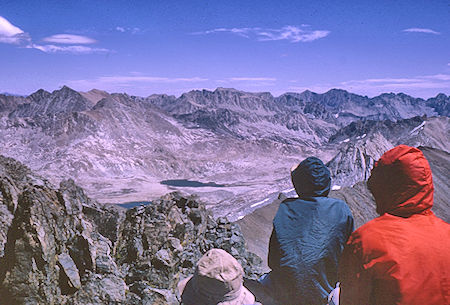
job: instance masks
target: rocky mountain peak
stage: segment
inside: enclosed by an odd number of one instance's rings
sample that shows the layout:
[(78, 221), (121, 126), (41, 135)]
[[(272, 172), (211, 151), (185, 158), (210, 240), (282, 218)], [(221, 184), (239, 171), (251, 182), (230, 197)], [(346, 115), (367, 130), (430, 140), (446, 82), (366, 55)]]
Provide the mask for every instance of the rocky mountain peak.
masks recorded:
[(395, 95), (402, 98), (409, 98), (413, 99), (413, 97), (402, 92), (398, 93)]
[(440, 94), (436, 95), (435, 99), (444, 100), (448, 98), (448, 96), (443, 93), (438, 93)]
[(323, 94), (326, 95), (345, 95), (352, 94), (347, 91), (343, 89), (342, 89), (333, 88)]
[(76, 91), (64, 85), (62, 88), (51, 93), (41, 89), (31, 95), (27, 98), (28, 102), (20, 105), (18, 107), (15, 111), (10, 114), (10, 117), (32, 117), (50, 115), (54, 115), (60, 113), (67, 113), (84, 111), (90, 109), (92, 103)]
[(100, 90), (96, 89), (93, 89), (87, 92), (79, 92), (82, 96), (89, 100), (93, 105), (103, 98), (105, 98), (109, 96), (109, 95), (110, 94), (105, 91)]
[(308, 90), (305, 90), (299, 94), (310, 95), (316, 95), (318, 94), (312, 91), (307, 89)]
[(49, 98), (51, 95), (51, 93), (43, 89), (40, 89), (28, 96), (29, 100), (30, 98), (33, 102), (37, 102), (41, 100)]
[(51, 94), (53, 99), (61, 99), (78, 98), (82, 97), (80, 93), (65, 85), (58, 90), (54, 90)]
[(398, 100), (408, 102), (423, 102), (424, 100), (420, 98), (415, 98), (411, 96), (401, 92), (399, 93), (385, 93), (380, 95), (376, 97), (374, 97), (374, 99), (379, 98), (379, 99), (383, 99), (390, 102), (392, 100)]
[(303, 92), (299, 94), (301, 98), (308, 101), (319, 95), (319, 94), (316, 93), (309, 90), (307, 90), (303, 91)]
[(109, 94), (106, 92), (107, 91), (96, 89), (95, 88), (90, 90), (86, 93), (101, 94), (105, 95)]
[[(234, 88), (217, 87), (213, 92), (232, 92), (237, 93), (241, 92), (241, 93), (243, 92)], [(207, 90), (202, 90), (205, 91), (209, 91)]]
[(377, 97), (382, 98), (392, 98), (396, 96), (396, 94), (392, 92), (388, 92), (390, 93), (383, 93), (377, 96)]
[(450, 116), (450, 97), (442, 93), (441, 93), (436, 96), (436, 97), (428, 99), (426, 103), (428, 106), (433, 108), (437, 114), (444, 116)]
[(138, 109), (145, 105), (150, 105), (147, 103), (145, 103), (145, 99), (138, 97), (120, 93), (114, 93), (103, 98), (98, 101), (92, 109), (95, 110), (102, 108), (118, 109), (119, 108), (123, 109), (128, 107), (130, 112)]
[(149, 96), (146, 98), (151, 99), (160, 99), (158, 98), (165, 99), (173, 99), (177, 98), (173, 95), (161, 94), (153, 94)]

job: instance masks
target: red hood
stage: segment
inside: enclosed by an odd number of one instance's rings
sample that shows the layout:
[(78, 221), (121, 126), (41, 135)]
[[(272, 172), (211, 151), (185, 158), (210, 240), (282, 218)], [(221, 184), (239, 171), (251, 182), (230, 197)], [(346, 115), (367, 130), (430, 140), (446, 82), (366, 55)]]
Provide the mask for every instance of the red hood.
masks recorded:
[(380, 159), (376, 162), (368, 182), (368, 186), (374, 197), (377, 205), (377, 212), (381, 215), (385, 213), (389, 213), (397, 216), (408, 217), (414, 214), (427, 213), (431, 208), (433, 204), (433, 194), (434, 190), (431, 170), (428, 162), (421, 151), (418, 149), (404, 145), (400, 145), (383, 154)]

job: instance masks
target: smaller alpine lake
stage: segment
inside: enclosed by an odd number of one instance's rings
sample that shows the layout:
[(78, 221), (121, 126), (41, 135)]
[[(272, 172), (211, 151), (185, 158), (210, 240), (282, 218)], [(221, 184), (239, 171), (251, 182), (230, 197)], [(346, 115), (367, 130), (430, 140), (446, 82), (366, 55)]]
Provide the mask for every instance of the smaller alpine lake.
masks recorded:
[(148, 205), (152, 203), (151, 201), (134, 201), (132, 202), (121, 203), (119, 204), (118, 205), (127, 209), (130, 209), (138, 206), (145, 205), (143, 206)]

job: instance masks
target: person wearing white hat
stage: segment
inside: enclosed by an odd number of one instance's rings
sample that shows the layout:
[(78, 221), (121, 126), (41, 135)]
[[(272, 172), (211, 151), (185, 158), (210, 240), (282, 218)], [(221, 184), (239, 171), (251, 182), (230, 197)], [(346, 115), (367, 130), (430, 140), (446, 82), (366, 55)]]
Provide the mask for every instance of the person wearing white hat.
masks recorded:
[(235, 258), (225, 251), (221, 249), (211, 249), (203, 255), (203, 256), (198, 262), (194, 274), (178, 283), (178, 290), (181, 296), (182, 304), (187, 305), (256, 305), (261, 303), (255, 303), (255, 297), (243, 284), (243, 268)]

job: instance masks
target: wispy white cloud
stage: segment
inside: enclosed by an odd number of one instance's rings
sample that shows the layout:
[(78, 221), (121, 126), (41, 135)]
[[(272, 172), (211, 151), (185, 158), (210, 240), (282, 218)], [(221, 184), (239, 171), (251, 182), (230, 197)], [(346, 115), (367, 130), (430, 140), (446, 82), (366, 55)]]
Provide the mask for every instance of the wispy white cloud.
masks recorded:
[(148, 83), (168, 83), (189, 82), (199, 82), (206, 81), (209, 79), (197, 77), (185, 78), (173, 78), (163, 77), (145, 76), (133, 75), (131, 76), (106, 76), (97, 78), (96, 80), (101, 83), (135, 83), (139, 82)]
[(233, 78), (229, 78), (226, 80), (233, 81), (276, 81), (276, 78), (264, 77), (231, 77)]
[(337, 86), (335, 86), (324, 84), (316, 84), (318, 85), (304, 86), (289, 86), (286, 91), (302, 92), (308, 90), (317, 93), (323, 93)]
[(434, 74), (436, 75), (423, 76), (423, 78), (435, 80), (442, 81), (450, 81), (450, 75), (446, 74)]
[(330, 84), (316, 84), (309, 86), (293, 86), (286, 88), (290, 91), (303, 92), (301, 91), (310, 90), (314, 92), (321, 93), (325, 92), (333, 88), (341, 88), (355, 93), (373, 96), (388, 92), (404, 92), (416, 96), (429, 97), (434, 95), (438, 92), (449, 92), (450, 84), (450, 74), (436, 74), (434, 75), (428, 75), (405, 78), (374, 78), (359, 80), (353, 80)]
[(273, 41), (286, 40), (292, 42), (308, 42), (323, 38), (329, 35), (331, 31), (323, 30), (311, 30), (308, 25), (296, 26), (287, 25), (279, 29), (259, 28), (260, 27), (247, 28), (220, 28), (199, 32), (190, 33), (196, 35), (205, 35), (217, 33), (229, 33), (250, 39), (254, 39), (258, 41)]
[(238, 35), (242, 37), (249, 38), (250, 33), (253, 32), (261, 30), (260, 28), (216, 28), (218, 29), (214, 29), (205, 31), (190, 33), (193, 35), (205, 35), (210, 34), (223, 32), (227, 32)]
[(78, 80), (69, 81), (67, 85), (85, 89), (90, 88), (110, 88), (115, 86), (124, 87), (147, 84), (159, 84), (182, 83), (199, 83), (204, 82), (209, 80), (207, 78), (195, 77), (187, 77), (189, 78), (181, 77), (172, 78), (168, 77), (148, 76), (142, 75), (118, 75), (114, 76), (102, 76), (94, 79)]
[(114, 52), (104, 48), (96, 48), (84, 46), (79, 44), (91, 44), (97, 42), (94, 39), (84, 36), (68, 34), (57, 34), (44, 38), (43, 41), (52, 43), (63, 44), (74, 44), (69, 46), (60, 46), (52, 44), (34, 44), (29, 34), (18, 27), (11, 24), (8, 20), (1, 16), (0, 17), (0, 43), (14, 44), (27, 49), (36, 49), (46, 53), (61, 53), (78, 55), (91, 54), (102, 54)]
[(0, 35), (4, 36), (11, 37), (15, 35), (24, 33), (24, 31), (10, 23), (8, 20), (1, 16), (0, 17)]
[(268, 30), (262, 31), (258, 33), (260, 42), (261, 41), (284, 40), (288, 40), (292, 42), (308, 42), (323, 38), (329, 35), (330, 31), (322, 30), (305, 30), (298, 27), (292, 26), (286, 26), (279, 30)]
[(91, 38), (85, 36), (69, 34), (57, 34), (44, 38), (43, 41), (52, 43), (63, 44), (92, 44), (97, 42), (97, 41)]
[(336, 86), (353, 92), (369, 95), (377, 95), (386, 92), (397, 92), (395, 93), (403, 92), (414, 96), (429, 97), (441, 92), (447, 93), (448, 94), (450, 86), (450, 74), (437, 74), (435, 75), (426, 75), (407, 78), (385, 78), (375, 79), (355, 80), (343, 82)]
[(361, 89), (379, 89), (396, 91), (400, 90), (409, 89), (429, 89), (450, 88), (450, 75), (446, 74), (438, 74), (434, 75), (419, 76), (410, 78), (387, 78), (377, 79), (355, 80), (340, 83), (342, 86), (347, 88), (360, 90)]
[(126, 27), (118, 26), (114, 29), (117, 31), (122, 33), (126, 33), (127, 32), (132, 34), (136, 34), (141, 32), (143, 31), (139, 28), (137, 27)]
[(18, 27), (11, 24), (8, 20), (1, 16), (0, 17), (0, 43), (15, 44), (19, 45), (27, 42), (31, 40), (28, 34)]
[(405, 83), (413, 83), (417, 82), (417, 78), (371, 78), (373, 79), (358, 80), (354, 81), (342, 82), (342, 84), (347, 85), (345, 84), (355, 83), (374, 84), (394, 83), (402, 84)]
[(111, 53), (112, 51), (108, 49), (102, 48), (94, 48), (83, 46), (76, 45), (70, 46), (43, 45), (31, 44), (25, 47), (27, 48), (31, 48), (39, 50), (46, 53), (60, 53), (80, 55), (93, 54), (102, 54)]
[(243, 89), (248, 89), (257, 87), (261, 88), (262, 87), (271, 87), (276, 85), (277, 79), (272, 77), (229, 77), (231, 78), (219, 79), (213, 81), (220, 86), (224, 86)]
[(4, 43), (11, 44), (20, 45), (30, 41), (30, 38), (27, 32), (22, 34), (18, 34), (10, 37), (6, 36), (0, 36), (0, 43)]
[(146, 95), (156, 93), (166, 93), (179, 95), (194, 88), (205, 88), (208, 80), (207, 78), (197, 77), (175, 77), (153, 76), (145, 75), (135, 72), (128, 75), (121, 75), (103, 76), (90, 79), (68, 80), (63, 81), (61, 84), (65, 84), (77, 90), (86, 91), (95, 88), (104, 90), (110, 92), (133, 92), (133, 94)]
[(409, 29), (404, 29), (403, 32), (418, 33), (419, 33), (431, 34), (438, 35), (442, 33), (435, 31), (431, 29), (423, 28), (407, 28)]

